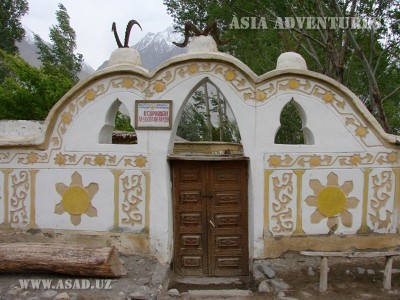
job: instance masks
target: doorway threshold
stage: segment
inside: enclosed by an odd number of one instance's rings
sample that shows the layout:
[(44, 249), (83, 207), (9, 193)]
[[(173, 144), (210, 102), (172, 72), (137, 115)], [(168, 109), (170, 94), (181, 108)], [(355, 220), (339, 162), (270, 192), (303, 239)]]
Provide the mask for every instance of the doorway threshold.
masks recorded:
[(250, 280), (250, 276), (221, 277), (191, 276), (175, 275), (170, 282), (170, 289), (175, 288), (182, 292), (186, 292), (190, 290), (249, 290), (251, 285)]
[(238, 161), (249, 160), (249, 158), (242, 155), (214, 155), (194, 154), (170, 154), (172, 155), (168, 155), (167, 159), (170, 160), (187, 160), (191, 161), (195, 160), (200, 161)]

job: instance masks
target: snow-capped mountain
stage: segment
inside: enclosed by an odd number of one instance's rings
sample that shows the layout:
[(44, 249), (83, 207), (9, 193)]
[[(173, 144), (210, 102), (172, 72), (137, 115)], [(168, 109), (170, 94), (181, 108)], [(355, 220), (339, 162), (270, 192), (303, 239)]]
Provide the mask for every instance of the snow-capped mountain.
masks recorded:
[[(25, 31), (25, 35), (22, 41), (17, 43), (17, 46), (19, 50), (20, 56), (31, 65), (36, 67), (40, 67), (40, 62), (38, 58), (38, 49), (35, 44), (35, 40), (34, 37), (35, 33), (28, 28), (24, 27)], [(78, 75), (79, 78), (82, 79), (88, 76), (93, 73), (94, 73), (94, 69), (89, 65), (82, 61), (82, 67), (81, 71)], [(49, 46), (51, 45), (47, 43)]]
[[(183, 42), (183, 36), (179, 33), (174, 32), (172, 26), (163, 31), (156, 33), (147, 33), (139, 42), (131, 47), (134, 48), (138, 51), (141, 57), (142, 66), (148, 70), (152, 70), (159, 66), (163, 62), (174, 56), (187, 52), (186, 48), (179, 48), (171, 42)], [(105, 68), (108, 64), (108, 60), (99, 67), (99, 70)]]

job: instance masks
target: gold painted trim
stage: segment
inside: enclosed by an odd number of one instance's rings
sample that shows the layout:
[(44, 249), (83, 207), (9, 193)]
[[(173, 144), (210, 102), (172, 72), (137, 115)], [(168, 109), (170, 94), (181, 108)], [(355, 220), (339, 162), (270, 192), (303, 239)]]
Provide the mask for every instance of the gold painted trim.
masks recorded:
[(301, 195), (302, 191), (302, 179), (303, 175), (305, 172), (305, 170), (293, 170), (294, 173), (297, 177), (297, 214), (296, 225), (296, 229), (294, 233), (297, 235), (301, 235), (305, 234), (302, 227), (302, 199)]
[(113, 224), (114, 229), (120, 228), (119, 227), (119, 198), (120, 184), (119, 186), (120, 180), (120, 176), (125, 172), (122, 170), (112, 170), (112, 172), (114, 176), (114, 226)]
[(30, 227), (33, 228), (37, 227), (36, 223), (35, 214), (35, 209), (36, 203), (35, 205), (36, 199), (36, 174), (40, 171), (38, 170), (29, 170), (29, 171), (31, 178), (30, 200)]
[(269, 229), (269, 183), (270, 175), (275, 171), (271, 170), (265, 170), (264, 173), (264, 237), (267, 237), (271, 235)]
[(368, 233), (369, 229), (367, 223), (368, 200), (369, 188), (369, 176), (371, 172), (372, 168), (369, 168), (362, 170), (364, 174), (364, 186), (363, 193), (362, 222), (360, 232), (361, 233)]
[(145, 177), (146, 184), (145, 193), (146, 193), (145, 200), (145, 225), (143, 230), (143, 234), (144, 233), (148, 234), (150, 229), (150, 172), (148, 171), (142, 171), (142, 173)]
[(400, 231), (400, 168), (393, 168), (393, 172), (395, 173), (395, 179), (394, 204), (394, 212), (397, 212), (397, 227), (396, 227), (398, 234)]
[(4, 175), (4, 220), (3, 225), (9, 225), (9, 175), (14, 171), (12, 170), (2, 170), (2, 171)]

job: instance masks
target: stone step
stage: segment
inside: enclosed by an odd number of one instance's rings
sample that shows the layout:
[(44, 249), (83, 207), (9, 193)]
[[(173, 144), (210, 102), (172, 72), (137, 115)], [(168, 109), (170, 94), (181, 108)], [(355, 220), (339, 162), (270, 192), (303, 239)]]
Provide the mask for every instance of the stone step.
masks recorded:
[(242, 299), (249, 298), (252, 296), (252, 292), (248, 290), (230, 289), (226, 290), (190, 290), (188, 291), (189, 299), (219, 299), (223, 298), (232, 299)]
[(245, 290), (249, 288), (249, 277), (208, 277), (186, 276), (175, 276), (171, 281), (169, 288), (176, 288), (181, 292), (185, 292), (189, 290), (241, 290), (239, 289)]

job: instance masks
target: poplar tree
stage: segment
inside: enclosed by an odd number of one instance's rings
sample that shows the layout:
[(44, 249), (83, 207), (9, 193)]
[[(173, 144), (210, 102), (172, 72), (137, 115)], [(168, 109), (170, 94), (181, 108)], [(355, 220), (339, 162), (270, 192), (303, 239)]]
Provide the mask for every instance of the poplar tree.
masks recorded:
[(10, 54), (18, 54), (18, 49), (15, 43), (21, 41), (24, 36), (25, 32), (22, 25), (20, 20), (22, 16), (26, 14), (28, 10), (28, 2), (25, 0), (0, 0), (0, 48)]
[(65, 7), (60, 2), (56, 13), (56, 17), (58, 24), (51, 27), (49, 36), (52, 45), (47, 45), (39, 36), (35, 35), (35, 43), (39, 50), (39, 59), (42, 64), (41, 69), (47, 74), (60, 74), (70, 79), (75, 84), (78, 80), (78, 74), (81, 69), (81, 63), (83, 60), (82, 55), (74, 53), (77, 47), (76, 42), (76, 34), (70, 23), (70, 18)]

